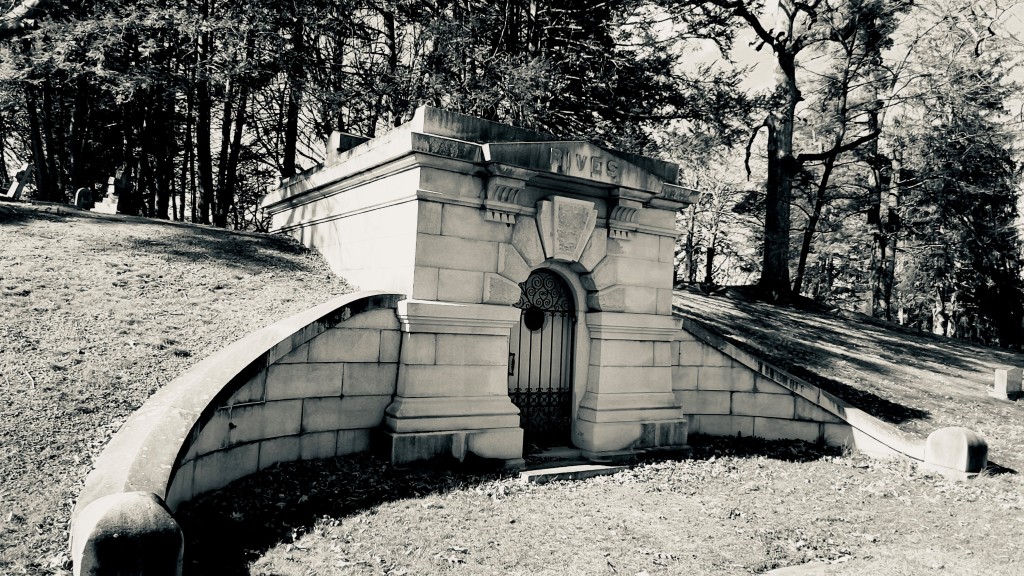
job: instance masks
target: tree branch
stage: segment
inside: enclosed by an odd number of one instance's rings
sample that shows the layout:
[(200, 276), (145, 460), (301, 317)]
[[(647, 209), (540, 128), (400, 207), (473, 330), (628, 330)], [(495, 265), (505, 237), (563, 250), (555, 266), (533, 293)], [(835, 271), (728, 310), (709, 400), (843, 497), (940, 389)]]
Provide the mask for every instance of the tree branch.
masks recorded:
[(827, 151), (816, 153), (804, 153), (800, 154), (796, 157), (796, 161), (801, 164), (805, 162), (825, 160), (830, 157), (834, 157), (846, 152), (850, 151), (876, 138), (880, 135), (881, 130), (876, 129), (845, 144), (835, 146)]
[(751, 176), (750, 159), (751, 155), (751, 151), (755, 138), (762, 128), (769, 128), (768, 119), (766, 118), (762, 123), (753, 130), (746, 146), (745, 151), (744, 165), (746, 170), (747, 178), (749, 180)]

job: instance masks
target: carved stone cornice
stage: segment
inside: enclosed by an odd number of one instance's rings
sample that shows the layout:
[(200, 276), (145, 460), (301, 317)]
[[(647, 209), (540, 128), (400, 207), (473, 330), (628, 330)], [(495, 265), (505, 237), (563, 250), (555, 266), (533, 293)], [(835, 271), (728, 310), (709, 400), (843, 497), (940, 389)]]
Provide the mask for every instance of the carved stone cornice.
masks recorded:
[(664, 183), (662, 187), (661, 193), (649, 200), (646, 205), (656, 209), (676, 210), (694, 203), (698, 200), (700, 193), (699, 191), (672, 184)]
[(487, 175), (481, 195), (483, 200), (484, 218), (489, 221), (513, 225), (515, 221), (515, 217), (521, 206), (518, 202), (519, 193), (526, 187), (527, 181), (535, 176), (538, 172), (501, 164), (493, 163), (487, 166)]
[(609, 210), (607, 224), (610, 238), (618, 240), (628, 240), (637, 230), (637, 212), (655, 195), (651, 192), (621, 187), (610, 191)]

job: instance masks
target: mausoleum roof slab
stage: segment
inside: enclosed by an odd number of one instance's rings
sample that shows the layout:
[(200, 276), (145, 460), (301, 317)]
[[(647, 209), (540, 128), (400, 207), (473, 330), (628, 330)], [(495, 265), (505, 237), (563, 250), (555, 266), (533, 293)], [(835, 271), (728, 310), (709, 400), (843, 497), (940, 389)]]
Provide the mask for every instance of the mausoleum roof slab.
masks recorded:
[(602, 148), (586, 141), (560, 141), (549, 135), (430, 107), (423, 107), (417, 110), (411, 122), (344, 152), (328, 155), (333, 163), (282, 181), (279, 188), (268, 193), (261, 204), (273, 213), (295, 203), (322, 196), (341, 192), (367, 178), (421, 164), (433, 164), (427, 157), (444, 158), (449, 169), (482, 174), (495, 174), (510, 167), (532, 173), (536, 182), (562, 182), (572, 190), (583, 186), (597, 194), (619, 197), (622, 191), (633, 191), (646, 198), (640, 202), (655, 208), (672, 210), (695, 201), (696, 193), (673, 184), (679, 170), (677, 165), (654, 159)]

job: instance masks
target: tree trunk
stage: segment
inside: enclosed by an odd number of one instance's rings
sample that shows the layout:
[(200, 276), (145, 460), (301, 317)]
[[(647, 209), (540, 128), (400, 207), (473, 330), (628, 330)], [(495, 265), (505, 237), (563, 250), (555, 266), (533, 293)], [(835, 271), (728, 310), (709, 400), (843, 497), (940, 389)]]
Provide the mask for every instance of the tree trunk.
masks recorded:
[(949, 325), (949, 315), (947, 309), (947, 304), (940, 288), (936, 288), (932, 314), (932, 333), (937, 335), (948, 336), (947, 332)]
[(50, 177), (42, 133), (38, 105), (38, 97), (35, 89), (27, 86), (25, 90), (30, 126), (30, 137), (34, 169), (34, 174), (38, 198), (44, 201), (56, 201)]
[(816, 191), (815, 201), (804, 232), (799, 253), (796, 275), (793, 284), (793, 293), (799, 295), (802, 291), (807, 262), (811, 245), (820, 220), (823, 209), (826, 204), (828, 183), (836, 160), (836, 156), (829, 156), (825, 161)]
[(198, 82), (196, 99), (197, 107), (196, 140), (197, 157), (199, 180), (199, 224), (210, 224), (211, 209), (214, 199), (213, 168), (212, 160), (211, 129), (212, 101), (208, 81), (204, 79)]
[(89, 86), (84, 76), (80, 76), (77, 81), (71, 123), (69, 153), (71, 187), (76, 190), (80, 187), (85, 186), (92, 187), (93, 180), (102, 179), (100, 174), (90, 174), (92, 166), (88, 166), (85, 143), (87, 139), (90, 111)]
[(224, 99), (220, 130), (220, 147), (218, 159), (218, 175), (212, 215), (213, 225), (220, 227), (226, 226), (226, 216), (230, 207), (221, 203), (224, 198), (228, 175), (228, 158), (231, 140), (231, 128), (234, 117), (234, 100), (237, 86), (237, 82), (234, 78), (230, 78), (225, 87)]
[[(199, 177), (198, 222), (204, 224), (210, 224), (211, 209), (214, 199), (213, 171), (211, 138), (212, 120), (212, 97), (210, 93), (210, 81), (207, 75), (213, 42), (211, 33), (203, 33), (200, 38), (197, 52), (196, 113), (196, 157)], [(204, 18), (210, 17), (212, 8), (210, 0), (204, 0), (200, 9)]]
[[(186, 202), (189, 197), (189, 182), (194, 179), (192, 156), (193, 146), (192, 140), (193, 134), (192, 128), (193, 98), (190, 92), (186, 99), (185, 123), (183, 140), (184, 148), (181, 158), (180, 178), (179, 187), (180, 191), (179, 210), (176, 220), (185, 222), (185, 208)], [(194, 186), (191, 195), (192, 202), (191, 219), (195, 220), (195, 197)]]
[(685, 241), (683, 258), (686, 282), (692, 284), (696, 282), (696, 267), (694, 253), (695, 250), (694, 241), (696, 230), (696, 204), (693, 204), (688, 208), (690, 212), (688, 228)]
[(174, 118), (174, 103), (173, 96), (168, 93), (162, 93), (155, 99), (153, 109), (156, 114), (148, 120), (164, 137), (153, 139), (159, 143), (155, 148), (155, 170), (154, 174), (155, 208), (155, 217), (161, 219), (167, 219), (177, 214), (167, 214), (174, 194), (173, 184), (174, 180), (174, 136), (176, 132)]
[[(225, 104), (225, 122), (223, 127), (224, 143), (222, 150), (221, 186), (218, 190), (217, 201), (217, 207), (214, 218), (214, 225), (220, 227), (227, 227), (228, 215), (232, 213), (235, 203), (235, 192), (238, 180), (238, 166), (247, 111), (247, 105), (250, 89), (249, 83), (244, 79), (234, 79), (232, 83), (236, 88), (233, 92), (238, 94), (236, 111), (234, 117), (230, 115), (230, 97)], [(248, 63), (254, 57), (255, 47), (255, 38), (251, 32), (247, 35), (245, 59)], [(233, 122), (233, 133), (230, 131)], [(227, 144), (230, 135), (230, 145)], [(238, 221), (237, 215), (235, 221), (236, 225)]]
[(790, 213), (792, 193), (792, 182), (797, 170), (797, 164), (793, 154), (793, 126), (796, 106), (800, 98), (796, 83), (794, 57), (784, 51), (777, 54), (778, 63), (785, 80), (784, 92), (785, 102), (780, 111), (771, 113), (768, 119), (768, 156), (764, 245), (762, 268), (758, 286), (766, 292), (777, 298), (786, 297), (790, 294), (789, 265), (790, 233)]
[(50, 197), (52, 201), (63, 202), (67, 200), (63, 186), (63, 179), (58, 162), (59, 149), (57, 145), (53, 117), (53, 88), (51, 82), (47, 81), (43, 83), (42, 95), (43, 99), (40, 119), (43, 137), (46, 143), (46, 161), (50, 182)]
[(305, 54), (304, 33), (304, 17), (300, 14), (296, 14), (292, 29), (293, 47), (293, 54), (290, 60), (288, 79), (289, 87), (285, 119), (284, 142), (282, 173), (283, 178), (297, 174), (296, 155), (297, 150), (299, 115), (305, 83), (305, 70), (301, 56)]
[(139, 172), (137, 182), (137, 192), (138, 203), (137, 210), (143, 216), (152, 217), (154, 212), (152, 198), (153, 193), (152, 176), (150, 157), (147, 147), (144, 144), (139, 155)]
[[(6, 144), (8, 136), (6, 118), (1, 111), (0, 114), (0, 186), (4, 186), (8, 183), (9, 175), (6, 169)], [(2, 191), (4, 194), (7, 191), (5, 186)]]
[(705, 275), (704, 279), (704, 283), (709, 284), (714, 284), (713, 275), (713, 264), (716, 253), (715, 241), (713, 238), (706, 249)]

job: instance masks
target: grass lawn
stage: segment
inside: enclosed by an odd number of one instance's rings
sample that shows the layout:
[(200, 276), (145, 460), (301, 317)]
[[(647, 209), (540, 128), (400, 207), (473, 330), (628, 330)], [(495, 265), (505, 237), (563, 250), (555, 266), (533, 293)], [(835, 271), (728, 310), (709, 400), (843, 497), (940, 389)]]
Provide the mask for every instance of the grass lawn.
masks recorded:
[(268, 470), (200, 500), (183, 511), (182, 519), (188, 535), (186, 573), (277, 575), (281, 576), (402, 574), (699, 575), (757, 574), (774, 568), (818, 562), (815, 574), (872, 575), (968, 574), (1019, 575), (1024, 557), (1024, 514), (1020, 479), (1008, 474), (959, 483), (922, 474), (905, 461), (877, 461), (801, 443), (694, 439), (695, 458), (642, 464), (610, 477), (529, 486), (510, 476), (478, 476), (447, 471), (395, 471), (368, 456), (319, 463), (295, 463)]
[[(193, 503), (180, 515), (187, 534), (188, 571), (193, 574), (649, 574), (748, 574), (818, 559), (822, 574), (1020, 574), (1024, 533), (1024, 482), (1019, 474), (1004, 473), (961, 484), (925, 475), (903, 461), (876, 462), (803, 444), (694, 439), (695, 459), (642, 464), (615, 476), (539, 486), (521, 484), (514, 477), (439, 470), (396, 471), (369, 456), (287, 465), (270, 469)], [(151, 393), (201, 359), (246, 333), (349, 290), (316, 256), (283, 239), (121, 217), (92, 217), (62, 208), (26, 208), (0, 203), (0, 438), (0, 574), (68, 574), (67, 529), (74, 500), (94, 459), (120, 425)], [(930, 392), (899, 397), (899, 387), (886, 385), (885, 399), (941, 423), (954, 415), (960, 393), (938, 379)], [(980, 409), (971, 414), (990, 430), (1002, 430), (999, 463), (1015, 463), (1013, 439), (1024, 437), (1024, 422), (1011, 404), (988, 421)], [(879, 385), (868, 372), (863, 386), (882, 398)]]
[(721, 335), (734, 344), (826, 390), (873, 415), (923, 438), (940, 427), (962, 426), (982, 434), (989, 446), (989, 461), (1024, 473), (1024, 402), (1001, 401), (988, 396), (996, 368), (1014, 366), (1024, 369), (1024, 354), (949, 339), (883, 322), (863, 315), (840, 311), (828, 313), (815, 306), (791, 307), (773, 306), (744, 298), (743, 291), (729, 288), (711, 296), (695, 290), (676, 291), (676, 311)]

